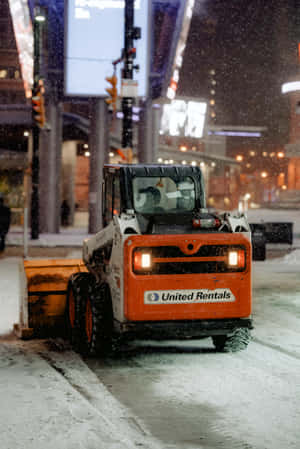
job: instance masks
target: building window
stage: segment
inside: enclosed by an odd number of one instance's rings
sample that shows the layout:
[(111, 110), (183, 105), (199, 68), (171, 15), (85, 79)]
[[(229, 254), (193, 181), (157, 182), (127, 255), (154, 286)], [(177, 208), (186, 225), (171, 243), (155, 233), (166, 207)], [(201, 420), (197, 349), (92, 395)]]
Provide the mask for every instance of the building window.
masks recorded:
[(0, 78), (3, 79), (7, 78), (8, 76), (8, 71), (4, 69), (0, 69)]

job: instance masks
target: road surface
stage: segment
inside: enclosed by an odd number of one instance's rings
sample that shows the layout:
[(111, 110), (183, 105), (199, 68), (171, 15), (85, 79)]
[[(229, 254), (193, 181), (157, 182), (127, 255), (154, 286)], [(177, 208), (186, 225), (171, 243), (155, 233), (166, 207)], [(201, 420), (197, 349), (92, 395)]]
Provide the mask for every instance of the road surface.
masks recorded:
[[(46, 449), (117, 449), (121, 448), (166, 449), (276, 449), (300, 447), (300, 276), (300, 251), (294, 251), (281, 259), (254, 263), (253, 315), (255, 327), (252, 341), (247, 350), (233, 354), (216, 353), (209, 339), (189, 341), (145, 342), (132, 343), (119, 354), (100, 360), (83, 360), (61, 341), (19, 341), (10, 336), (2, 336), (0, 348), (0, 396), (2, 400), (0, 411), (1, 448), (29, 449), (42, 447)], [(2, 313), (5, 309), (5, 300), (15, 301), (17, 293), (10, 277), (17, 277), (17, 259), (6, 259), (0, 263), (0, 301)]]
[(254, 303), (253, 314), (255, 325), (253, 340), (246, 351), (235, 354), (216, 354), (210, 339), (188, 342), (141, 343), (133, 345), (123, 354), (121, 359), (91, 360), (86, 362), (112, 394), (138, 417), (155, 438), (159, 440), (164, 448), (194, 449), (199, 448), (243, 448), (247, 449), (282, 448), (300, 448), (300, 442), (300, 290), (299, 273), (273, 273), (277, 277), (270, 282), (260, 269), (262, 263), (256, 263), (254, 277)]

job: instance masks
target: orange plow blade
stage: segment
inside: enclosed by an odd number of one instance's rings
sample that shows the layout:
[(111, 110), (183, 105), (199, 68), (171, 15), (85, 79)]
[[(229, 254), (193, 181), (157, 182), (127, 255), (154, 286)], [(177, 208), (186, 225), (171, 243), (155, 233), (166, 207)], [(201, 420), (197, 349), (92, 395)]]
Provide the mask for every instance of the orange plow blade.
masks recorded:
[(20, 316), (19, 323), (15, 324), (14, 329), (16, 334), (21, 338), (25, 338), (49, 336), (63, 335), (65, 331), (65, 312), (68, 282), (70, 276), (74, 273), (87, 271), (86, 267), (81, 259), (57, 259), (53, 260), (26, 260), (20, 264)]

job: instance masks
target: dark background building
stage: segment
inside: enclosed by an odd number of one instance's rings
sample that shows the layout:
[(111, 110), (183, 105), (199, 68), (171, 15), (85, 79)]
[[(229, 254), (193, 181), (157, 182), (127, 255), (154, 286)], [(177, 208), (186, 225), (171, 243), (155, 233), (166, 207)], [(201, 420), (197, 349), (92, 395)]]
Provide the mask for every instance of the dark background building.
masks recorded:
[[(199, 96), (208, 100), (210, 105), (209, 123), (220, 126), (258, 126), (267, 129), (260, 138), (233, 137), (227, 139), (227, 155), (233, 157), (242, 156), (241, 166), (244, 185), (247, 178), (254, 189), (258, 178), (267, 167), (269, 172), (268, 179), (262, 182), (280, 189), (288, 187), (288, 160), (285, 156), (285, 146), (289, 141), (290, 129), (292, 125), (289, 98), (281, 93), (281, 85), (299, 73), (299, 58), (298, 45), (300, 41), (300, 0), (277, 0), (266, 2), (262, 0), (240, 1), (229, 0), (225, 2), (221, 0), (209, 1), (197, 0), (192, 21), (178, 90), (180, 94)], [(270, 174), (273, 178), (270, 182)]]
[[(295, 16), (296, 2), (277, 0), (266, 2), (261, 0), (239, 1), (228, 0), (224, 2), (219, 0), (213, 2), (197, 0), (194, 12), (178, 91), (183, 94), (209, 98), (215, 100), (215, 116), (212, 121), (219, 125), (235, 125), (266, 126), (268, 130), (268, 142), (284, 143), (287, 134), (288, 112), (287, 100), (281, 95), (281, 86), (297, 63), (297, 48)], [(215, 79), (216, 85), (211, 84)]]

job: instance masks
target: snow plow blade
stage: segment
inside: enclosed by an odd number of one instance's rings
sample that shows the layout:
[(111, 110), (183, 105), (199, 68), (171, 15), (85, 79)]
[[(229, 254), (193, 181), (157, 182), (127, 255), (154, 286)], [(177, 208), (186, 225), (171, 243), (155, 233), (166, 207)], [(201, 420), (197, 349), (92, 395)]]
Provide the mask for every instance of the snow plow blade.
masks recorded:
[(14, 330), (19, 338), (27, 339), (33, 337), (39, 337), (64, 335), (65, 331), (65, 312), (68, 281), (70, 277), (73, 273), (87, 271), (86, 267), (81, 259), (57, 259), (53, 260), (26, 260), (20, 264), (20, 314), (19, 323), (14, 325)]

